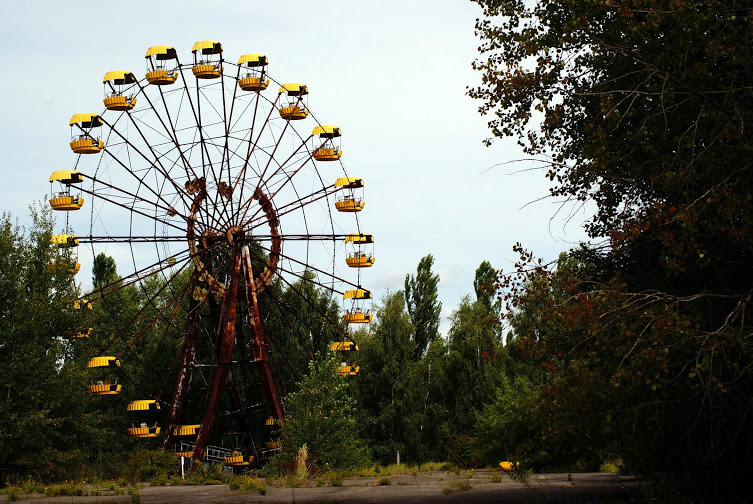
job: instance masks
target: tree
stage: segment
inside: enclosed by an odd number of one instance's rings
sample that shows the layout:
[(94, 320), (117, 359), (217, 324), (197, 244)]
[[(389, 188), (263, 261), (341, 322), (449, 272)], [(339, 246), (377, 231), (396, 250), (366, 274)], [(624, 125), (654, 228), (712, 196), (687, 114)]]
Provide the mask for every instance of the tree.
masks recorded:
[(492, 312), (494, 304), (494, 297), (496, 293), (495, 282), (496, 284), (496, 271), (488, 261), (483, 261), (476, 270), (473, 284), (476, 300), (482, 303), (486, 308), (488, 312)]
[(96, 416), (87, 411), (84, 375), (65, 362), (69, 344), (64, 338), (80, 329), (70, 307), (77, 293), (69, 267), (60, 257), (66, 253), (50, 245), (53, 223), (51, 212), (46, 206), (40, 210), (32, 206), (32, 226), (28, 233), (13, 224), (9, 214), (3, 214), (0, 220), (0, 369), (0, 482), (23, 474), (47, 480), (65, 477), (79, 477), (85, 473), (89, 453), (82, 441), (86, 439), (96, 421)]
[(431, 268), (435, 259), (429, 253), (421, 259), (418, 265), (416, 275), (406, 275), (405, 282), (405, 301), (414, 329), (413, 339), (416, 344), (414, 359), (418, 360), (425, 352), (431, 342), (435, 340), (439, 334), (438, 329), (441, 310), (441, 304), (438, 300), (437, 288), (440, 276), (432, 273)]
[(101, 287), (117, 280), (117, 274), (115, 261), (112, 257), (108, 256), (103, 253), (99, 253), (95, 258), (93, 264), (92, 283), (95, 288), (101, 288)]
[(384, 463), (390, 463), (399, 449), (406, 454), (406, 441), (405, 414), (410, 408), (405, 399), (405, 386), (407, 382), (407, 367), (412, 361), (415, 351), (416, 344), (411, 338), (414, 329), (405, 308), (405, 300), (401, 291), (385, 294), (376, 312), (375, 321), (371, 324), (369, 332), (359, 332), (358, 336), (360, 373), (354, 379), (354, 392), (358, 395), (360, 423), (363, 427), (365, 437), (374, 457)]
[(339, 376), (336, 370), (337, 364), (337, 355), (329, 354), (316, 368), (312, 360), (307, 374), (298, 385), (298, 391), (287, 395), (287, 413), (285, 422), (282, 426), (283, 450), (280, 455), (280, 461), (292, 463), (300, 447), (307, 444), (310, 453), (315, 456), (320, 466), (341, 469), (359, 467), (368, 461), (365, 447), (358, 434), (358, 427), (354, 400), (348, 391), (348, 377)]
[(473, 302), (466, 296), (452, 315), (452, 323), (448, 336), (449, 353), (446, 379), (453, 392), (448, 396), (451, 419), (451, 428), (454, 433), (470, 432), (474, 426), (476, 413), (486, 404), (492, 401), (496, 390), (500, 386), (504, 370), (505, 352), (495, 332), (496, 326), (490, 318), (485, 304), (481, 301)]
[[(482, 101), (480, 113), (494, 115), (489, 124), (493, 136), (515, 135), (527, 153), (544, 160), (552, 194), (578, 201), (594, 200), (597, 212), (585, 228), (592, 238), (606, 240), (605, 247), (571, 252), (577, 263), (590, 263), (591, 273), (566, 268), (538, 276), (543, 283), (564, 285), (565, 301), (534, 308), (540, 290), (507, 292), (513, 310), (534, 315), (539, 320), (518, 336), (520, 349), (548, 371), (546, 383), (561, 421), (591, 415), (609, 419), (608, 427), (631, 471), (663, 478), (681, 491), (711, 500), (739, 499), (753, 465), (753, 422), (745, 405), (753, 394), (753, 328), (746, 314), (753, 300), (753, 204), (751, 197), (753, 149), (745, 127), (753, 120), (751, 57), (753, 37), (751, 6), (745, 2), (605, 1), (542, 0), (537, 2), (478, 0), (486, 15), (475, 24), (484, 57), (473, 65), (482, 72), (482, 84), (469, 92)], [(542, 323), (559, 330), (541, 332)]]

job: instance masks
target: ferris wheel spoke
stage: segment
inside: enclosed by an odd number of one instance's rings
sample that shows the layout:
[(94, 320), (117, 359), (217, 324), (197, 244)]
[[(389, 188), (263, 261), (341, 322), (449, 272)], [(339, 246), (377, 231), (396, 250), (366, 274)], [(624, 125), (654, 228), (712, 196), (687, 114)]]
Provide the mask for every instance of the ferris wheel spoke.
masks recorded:
[[(136, 194), (130, 192), (122, 188), (108, 183), (89, 175), (82, 173), (82, 177), (91, 179), (95, 183), (97, 183), (124, 194), (135, 201), (136, 200), (146, 203), (152, 206), (156, 209), (164, 210), (166, 214), (173, 213), (180, 216), (185, 220), (187, 216), (181, 214), (174, 208), (170, 206), (163, 206)], [(141, 185), (147, 186), (142, 181)], [(158, 193), (152, 191), (156, 194)]]
[[(147, 330), (153, 326), (158, 320), (163, 318), (163, 313), (175, 303), (175, 313), (180, 306), (180, 301), (182, 298), (182, 294), (187, 290), (190, 285), (191, 284), (187, 282), (181, 289), (179, 292), (179, 296), (171, 298), (159, 312), (138, 332), (131, 341), (127, 343), (124, 349), (120, 352), (116, 358), (119, 359), (128, 351), (132, 348), (135, 343), (145, 334)], [(157, 296), (153, 296), (147, 304), (147, 306), (152, 305), (156, 310), (157, 306), (152, 303)], [(171, 327), (172, 317), (167, 325)], [(170, 283), (166, 281), (165, 286)]]
[(267, 240), (276, 237), (286, 240), (293, 241), (338, 241), (343, 240), (348, 234), (275, 234), (277, 235), (254, 234), (252, 239), (258, 239)]
[[(99, 293), (99, 300), (128, 286), (136, 283), (177, 264), (180, 261), (188, 261), (193, 259), (193, 255), (189, 254), (186, 258), (179, 259), (180, 256), (190, 251), (186, 249), (174, 255), (168, 257), (136, 271), (126, 276), (99, 287), (82, 296), (84, 298), (90, 298)], [(107, 243), (106, 239), (90, 243)], [(176, 260), (174, 264), (169, 264), (172, 257)]]
[[(177, 327), (173, 322), (177, 314), (184, 296), (186, 295), (188, 283), (187, 283), (178, 294), (173, 295), (177, 301), (168, 321), (162, 334), (149, 361), (145, 366), (137, 387), (138, 390), (143, 390), (143, 385), (152, 370), (157, 357), (160, 354), (159, 349), (168, 334), (170, 329)], [(157, 397), (161, 397), (162, 389), (158, 391)]]
[[(332, 320), (327, 314), (322, 312), (309, 298), (302, 293), (288, 280), (282, 275), (278, 273), (276, 276), (301, 298), (305, 301), (321, 316), (341, 332), (345, 335), (347, 333), (341, 329), (339, 323)], [(305, 281), (324, 288), (325, 290), (342, 294), (341, 292), (331, 288), (332, 287), (322, 285), (317, 282), (298, 273), (282, 268), (278, 265), (277, 269), (299, 278)], [(255, 256), (259, 260), (259, 255)]]
[(187, 159), (181, 148), (176, 129), (168, 107), (166, 101), (163, 90), (159, 86), (160, 97), (168, 119), (169, 127), (164, 121), (151, 100), (148, 94), (144, 92), (140, 82), (138, 84), (149, 104), (156, 118), (157, 118), (175, 147), (177, 149), (185, 171), (188, 176), (190, 172), (195, 178), (199, 178), (193, 169), (190, 163)]
[[(184, 165), (187, 175), (193, 174), (194, 179), (199, 179), (192, 165), (181, 148), (178, 140), (178, 136), (173, 119), (170, 114), (162, 87), (158, 86), (161, 98), (168, 120), (174, 141)], [(182, 67), (179, 66), (181, 74), (181, 78), (184, 84), (185, 94), (188, 98), (189, 103), (191, 107), (196, 125), (195, 127), (201, 136), (201, 124), (197, 119), (189, 91), (183, 75)], [(207, 195), (213, 206), (216, 206), (217, 202), (209, 192)], [(202, 170), (205, 178), (205, 169), (202, 165)], [(203, 150), (202, 152), (202, 164), (203, 166)], [(156, 116), (159, 116), (154, 108)], [(164, 127), (164, 122), (160, 119)]]
[[(231, 182), (230, 177), (230, 150), (229, 146), (230, 132), (230, 125), (232, 118), (238, 85), (234, 86), (229, 117), (227, 113), (227, 109), (225, 93), (225, 78), (224, 73), (221, 76), (221, 89), (223, 112), (224, 138), (224, 143), (220, 165), (220, 172), (216, 183), (224, 182), (222, 179), (225, 163), (226, 161), (228, 164), (228, 182)], [(231, 215), (233, 212), (232, 207), (233, 201), (231, 197), (229, 203)], [(230, 215), (227, 215), (227, 220), (230, 221)], [(240, 66), (238, 72), (240, 72)]]
[(186, 236), (180, 236), (176, 235), (172, 236), (156, 235), (145, 236), (125, 235), (118, 236), (112, 235), (101, 235), (99, 236), (90, 235), (86, 236), (76, 237), (82, 243), (148, 243), (171, 242), (182, 242), (186, 241)]
[[(318, 273), (320, 273), (340, 282), (351, 286), (357, 289), (363, 288), (361, 286), (348, 280), (335, 275), (335, 274), (315, 267), (305, 262), (286, 255), (281, 252), (276, 252), (280, 257), (288, 260), (288, 261), (296, 263)], [(266, 247), (260, 244), (257, 244), (259, 247), (268, 252), (272, 252), (271, 248)], [(342, 294), (342, 292), (331, 289), (335, 292)], [(296, 274), (296, 276), (301, 276)]]
[[(281, 206), (277, 208), (276, 215), (278, 218), (301, 209), (310, 204), (333, 195), (341, 189), (338, 188), (331, 190), (333, 186), (329, 186), (318, 190), (294, 201)], [(248, 221), (249, 229), (253, 230), (253, 229), (264, 225), (269, 221), (265, 220), (266, 215), (260, 215), (252, 220)], [(308, 200), (304, 201), (306, 197)]]
[[(258, 133), (255, 141), (253, 140), (254, 126), (256, 118), (256, 113), (261, 94), (257, 94), (257, 98), (252, 125), (249, 135), (249, 143), (247, 152), (243, 166), (236, 179), (233, 185), (233, 193), (235, 190), (239, 182), (244, 179), (246, 170), (252, 155), (263, 133), (270, 121), (271, 116), (279, 99), (280, 93), (276, 98), (272, 104), (269, 111), (262, 124), (261, 128)], [(243, 195), (245, 184), (241, 184), (239, 201), (243, 201)]]
[[(169, 206), (169, 203), (163, 197), (147, 184), (144, 183), (144, 177), (140, 177), (127, 165), (115, 155), (106, 147), (102, 150), (121, 166), (125, 170), (139, 181), (139, 186), (143, 185), (153, 194), (159, 199)], [(96, 180), (96, 181), (123, 192), (127, 192), (122, 189), (106, 183), (101, 180)], [(94, 177), (88, 177), (95, 181)], [(88, 175), (81, 174), (86, 177)], [(152, 163), (147, 159), (148, 162)]]
[[(311, 161), (313, 154), (310, 152), (308, 156), (303, 163), (290, 174), (285, 171), (286, 178), (284, 181), (275, 191), (269, 198), (273, 200), (279, 193), (292, 179), (304, 167)], [(244, 226), (256, 217), (261, 210), (259, 207), (251, 216), (248, 220), (244, 221)], [(263, 184), (267, 185), (283, 165), (280, 166)], [(245, 219), (246, 214), (250, 205), (250, 200), (249, 200), (245, 211), (241, 220)], [(261, 182), (257, 187), (257, 188), (261, 186)]]
[(151, 295), (143, 305), (131, 319), (119, 330), (116, 333), (109, 342), (100, 349), (100, 354), (107, 350), (117, 339), (122, 337), (126, 329), (130, 327), (136, 320), (139, 320), (146, 309), (153, 305), (153, 301), (164, 291), (169, 283), (176, 278), (179, 273), (190, 263), (186, 260), (184, 263), (155, 293)]
[(170, 222), (160, 219), (150, 214), (144, 212), (133, 207), (104, 196), (100, 193), (96, 193), (81, 187), (79, 190), (94, 197), (97, 197), (112, 204), (123, 208), (130, 212), (138, 214), (150, 219), (157, 221), (167, 226), (172, 227), (181, 231), (186, 232), (187, 230)]
[[(176, 192), (181, 198), (185, 206), (190, 206), (184, 198), (188, 196), (184, 189), (181, 185), (176, 183), (170, 175), (168, 170), (162, 165), (161, 156), (156, 153), (153, 146), (148, 141), (135, 119), (130, 113), (126, 113), (134, 127), (139, 134), (142, 140), (148, 147), (154, 159), (154, 163), (158, 163), (159, 167), (158, 168), (152, 164), (166, 180), (170, 182)], [(132, 145), (131, 142), (118, 132), (116, 131), (121, 138), (129, 145)], [(144, 154), (134, 147), (133, 147), (144, 159), (151, 163)], [(130, 169), (129, 172), (133, 173)]]
[[(308, 327), (307, 322), (302, 319), (298, 310), (292, 308), (272, 293), (268, 293), (266, 294), (278, 309), (278, 313), (282, 314), (288, 326), (298, 342), (306, 352), (307, 356), (310, 360), (313, 360), (313, 353), (306, 343), (298, 330), (292, 322), (288, 314), (292, 314), (301, 324)], [(282, 346), (276, 344), (272, 331), (268, 334), (272, 343), (279, 348)], [(290, 366), (293, 371), (295, 372), (294, 368)]]
[[(184, 66), (178, 62), (178, 66), (181, 76), (181, 80), (194, 118), (196, 130), (199, 135), (199, 142), (201, 147), (202, 169), (203, 176), (206, 180), (206, 167), (208, 163), (211, 169), (212, 166), (211, 158), (204, 142), (204, 128), (201, 119), (201, 103), (199, 98), (200, 86), (197, 82), (196, 89), (196, 94), (197, 102), (195, 106), (184, 74)], [(213, 207), (217, 207), (217, 201), (209, 196), (212, 199)]]

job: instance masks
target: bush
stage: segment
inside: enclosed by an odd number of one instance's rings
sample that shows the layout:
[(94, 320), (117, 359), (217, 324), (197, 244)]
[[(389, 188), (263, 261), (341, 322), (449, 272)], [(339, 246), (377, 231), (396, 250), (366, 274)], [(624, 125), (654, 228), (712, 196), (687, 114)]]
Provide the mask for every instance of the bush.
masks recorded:
[(173, 453), (159, 450), (146, 450), (142, 449), (132, 453), (128, 460), (124, 476), (131, 485), (148, 481), (167, 482), (170, 476), (176, 475), (178, 467)]
[(454, 434), (448, 437), (448, 457), (451, 462), (459, 467), (468, 468), (478, 468), (483, 466), (483, 457), (481, 452), (474, 437), (467, 433), (461, 434)]
[(330, 485), (334, 487), (342, 487), (343, 485), (343, 478), (342, 474), (338, 471), (332, 471), (329, 475), (329, 477)]

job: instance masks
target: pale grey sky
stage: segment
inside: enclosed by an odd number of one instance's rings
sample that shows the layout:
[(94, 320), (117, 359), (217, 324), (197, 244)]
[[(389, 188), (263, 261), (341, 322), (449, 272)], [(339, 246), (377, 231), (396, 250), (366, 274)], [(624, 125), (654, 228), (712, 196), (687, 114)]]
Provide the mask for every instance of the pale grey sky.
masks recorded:
[[(55, 1), (3, 2), (0, 35), (7, 62), (0, 67), (3, 118), (0, 145), (4, 167), (2, 209), (27, 222), (27, 206), (49, 192), (49, 172), (73, 167), (75, 159), (68, 146), (71, 114), (102, 109), (102, 74), (111, 69), (128, 69), (143, 77), (145, 49), (151, 45), (172, 44), (187, 61), (194, 41), (208, 39), (220, 40), (230, 61), (249, 51), (265, 53), (270, 59), (269, 71), (277, 80), (304, 82), (310, 87), (309, 106), (320, 121), (343, 128), (343, 161), (350, 175), (365, 179), (367, 205), (361, 217), (363, 229), (375, 236), (377, 264), (363, 275), (363, 284), (380, 297), (386, 289), (402, 289), (405, 273), (413, 272), (423, 254), (434, 254), (446, 331), (448, 316), (464, 294), (471, 293), (474, 271), (483, 259), (509, 270), (516, 257), (510, 249), (517, 240), (549, 260), (585, 237), (579, 227), (588, 216), (578, 212), (566, 226), (564, 214), (549, 222), (559, 205), (551, 199), (524, 206), (546, 194), (548, 185), (541, 172), (527, 172), (528, 163), (488, 167), (524, 157), (513, 140), (498, 141), (489, 149), (480, 142), (488, 135), (484, 120), (476, 111), (478, 104), (465, 95), (466, 86), (477, 84), (480, 76), (470, 68), (479, 44), (473, 33), (474, 20), (482, 13), (476, 4), (461, 0), (312, 1), (266, 2), (191, 2), (96, 2), (88, 4)], [(90, 272), (85, 261), (79, 280), (89, 282)]]

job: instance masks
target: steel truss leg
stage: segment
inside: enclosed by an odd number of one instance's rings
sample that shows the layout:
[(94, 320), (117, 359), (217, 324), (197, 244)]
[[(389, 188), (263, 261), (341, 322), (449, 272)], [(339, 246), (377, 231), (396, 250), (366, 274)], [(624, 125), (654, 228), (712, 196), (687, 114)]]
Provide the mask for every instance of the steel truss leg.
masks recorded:
[(233, 269), (229, 288), (225, 294), (225, 307), (221, 340), (217, 355), (217, 369), (210, 393), (209, 400), (197, 438), (193, 454), (194, 461), (201, 461), (204, 457), (209, 440), (209, 435), (211, 431), (227, 380), (232, 362), (233, 349), (234, 345), (241, 263), (241, 256), (239, 248), (234, 248), (233, 255)]
[[(185, 336), (181, 352), (182, 354), (181, 365), (179, 369), (172, 401), (169, 408), (165, 430), (165, 437), (162, 442), (162, 449), (169, 449), (173, 440), (173, 431), (180, 421), (184, 403), (187, 395), (192, 377), (196, 356), (195, 345), (197, 326), (201, 310), (201, 303), (191, 297), (189, 301), (189, 310)], [(198, 276), (195, 272), (191, 279), (192, 284), (198, 281)]]
[(272, 376), (266, 348), (266, 343), (260, 316), (257, 299), (256, 285), (253, 278), (253, 270), (248, 245), (243, 245), (243, 258), (246, 288), (251, 298), (248, 303), (248, 317), (252, 330), (252, 346), (253, 358), (259, 374), (266, 397), (272, 409), (273, 416), (280, 421), (284, 421), (284, 415), (281, 400)]

